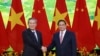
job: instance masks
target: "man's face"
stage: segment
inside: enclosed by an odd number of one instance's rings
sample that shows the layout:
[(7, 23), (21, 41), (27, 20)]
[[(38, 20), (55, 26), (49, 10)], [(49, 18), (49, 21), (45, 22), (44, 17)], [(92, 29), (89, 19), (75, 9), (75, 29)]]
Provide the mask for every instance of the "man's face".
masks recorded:
[(37, 24), (36, 20), (29, 20), (29, 23), (28, 24), (30, 29), (33, 30), (36, 28)]
[(60, 31), (62, 31), (66, 29), (66, 24), (63, 22), (59, 22), (59, 23), (58, 27)]

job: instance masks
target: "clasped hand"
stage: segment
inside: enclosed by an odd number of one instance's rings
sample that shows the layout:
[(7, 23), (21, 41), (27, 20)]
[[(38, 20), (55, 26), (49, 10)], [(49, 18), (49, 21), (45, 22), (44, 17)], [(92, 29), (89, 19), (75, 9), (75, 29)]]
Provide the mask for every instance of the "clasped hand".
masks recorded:
[(43, 46), (41, 48), (42, 52), (46, 52), (47, 51), (47, 47)]

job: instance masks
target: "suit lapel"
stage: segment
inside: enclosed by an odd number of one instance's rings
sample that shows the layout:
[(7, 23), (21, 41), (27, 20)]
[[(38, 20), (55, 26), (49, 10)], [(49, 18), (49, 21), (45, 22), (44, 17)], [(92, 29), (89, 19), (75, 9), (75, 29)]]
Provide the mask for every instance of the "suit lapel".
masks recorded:
[(58, 32), (57, 37), (57, 39), (60, 45), (61, 45), (60, 42), (60, 37), (59, 39), (60, 32)]
[[(67, 39), (69, 35), (68, 32), (68, 31), (66, 31), (62, 42), (60, 45), (64, 44), (64, 42), (66, 41), (66, 37)], [(59, 39), (59, 44), (60, 42), (60, 37)], [(60, 33), (59, 32), (59, 34), (60, 34)]]
[(40, 43), (40, 36), (38, 31), (36, 31), (38, 40), (38, 43)]
[(69, 34), (67, 30), (64, 36), (62, 44), (64, 44), (65, 41), (66, 43), (66, 39), (67, 39), (69, 35)]
[(29, 29), (28, 30), (29, 34), (31, 39), (36, 42), (37, 42), (36, 38), (34, 34), (35, 33), (31, 33), (33, 32)]

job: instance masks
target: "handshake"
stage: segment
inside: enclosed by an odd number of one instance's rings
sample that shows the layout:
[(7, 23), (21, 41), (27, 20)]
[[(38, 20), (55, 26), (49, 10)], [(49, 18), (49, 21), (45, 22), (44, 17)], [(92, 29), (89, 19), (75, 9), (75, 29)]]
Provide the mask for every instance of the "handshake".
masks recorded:
[(41, 48), (42, 52), (47, 52), (47, 47), (43, 46)]

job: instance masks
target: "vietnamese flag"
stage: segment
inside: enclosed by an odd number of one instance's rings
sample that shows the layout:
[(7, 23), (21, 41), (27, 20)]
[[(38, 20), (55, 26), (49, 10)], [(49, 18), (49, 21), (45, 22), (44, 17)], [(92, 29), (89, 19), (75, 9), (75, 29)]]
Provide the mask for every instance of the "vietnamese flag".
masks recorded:
[(65, 20), (67, 23), (67, 29), (70, 30), (71, 30), (71, 24), (70, 26), (69, 16), (67, 10), (66, 1), (64, 0), (56, 0), (56, 4), (55, 9), (54, 16), (51, 28), (51, 32), (52, 34), (56, 32), (57, 30), (58, 32), (57, 27), (58, 29), (57, 24), (57, 22), (60, 20)]
[(86, 0), (77, 0), (76, 3), (75, 13), (74, 18), (73, 24), (72, 28), (73, 30), (76, 34), (77, 43), (78, 47), (79, 50), (84, 49), (87, 51), (90, 51), (94, 49), (95, 47), (95, 40), (94, 39), (92, 30), (89, 17), (87, 8), (86, 4)]
[(100, 0), (97, 0), (97, 4), (96, 9), (95, 16), (93, 24), (93, 31), (95, 38), (96, 43), (100, 48)]
[(5, 28), (4, 24), (3, 19), (0, 11), (0, 54), (4, 52), (4, 50), (5, 52), (8, 47), (9, 49), (9, 44), (7, 36), (5, 29)]
[(12, 0), (12, 2), (10, 12), (8, 23), (6, 31), (7, 31), (7, 33), (10, 44), (14, 51), (19, 53), (22, 52), (23, 48), (22, 34), (22, 32), (26, 27), (24, 16), (23, 10), (22, 7), (21, 0)]
[(38, 20), (37, 31), (38, 29), (41, 33), (42, 32), (43, 41), (43, 45), (47, 46), (48, 45), (50, 44), (51, 39), (51, 35), (49, 26), (46, 14), (45, 9), (43, 2), (43, 0), (34, 0), (34, 5), (33, 10), (32, 17), (37, 19)]

